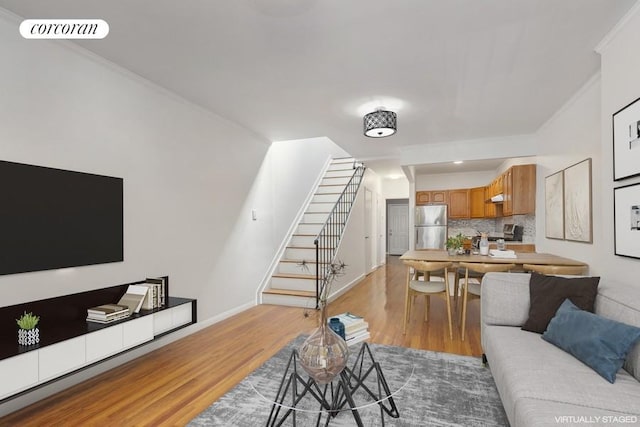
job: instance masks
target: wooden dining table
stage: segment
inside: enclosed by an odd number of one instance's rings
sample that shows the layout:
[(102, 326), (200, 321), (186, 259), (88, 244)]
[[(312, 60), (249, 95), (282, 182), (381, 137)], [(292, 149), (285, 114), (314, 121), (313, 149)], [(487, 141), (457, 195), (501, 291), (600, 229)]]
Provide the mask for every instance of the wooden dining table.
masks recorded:
[(515, 264), (520, 267), (524, 264), (558, 265), (567, 266), (588, 266), (583, 262), (547, 253), (525, 252), (515, 252), (516, 258), (508, 258), (496, 257), (488, 255), (476, 255), (472, 254), (466, 255), (449, 255), (448, 251), (440, 250), (409, 250), (400, 257), (401, 260), (411, 260), (437, 262), (452, 262), (456, 264), (461, 262), (478, 263), (503, 264)]

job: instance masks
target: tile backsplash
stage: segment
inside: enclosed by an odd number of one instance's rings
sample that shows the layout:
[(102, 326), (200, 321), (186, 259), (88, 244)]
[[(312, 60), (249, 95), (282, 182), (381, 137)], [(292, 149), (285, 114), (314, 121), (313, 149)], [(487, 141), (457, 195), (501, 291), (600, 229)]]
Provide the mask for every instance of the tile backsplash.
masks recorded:
[(487, 232), (501, 232), (505, 223), (509, 224), (512, 223), (523, 227), (523, 243), (535, 243), (535, 215), (514, 215), (514, 216), (491, 219), (450, 219), (448, 223), (448, 235), (454, 235), (460, 232), (466, 235), (471, 234), (475, 229), (478, 233)]

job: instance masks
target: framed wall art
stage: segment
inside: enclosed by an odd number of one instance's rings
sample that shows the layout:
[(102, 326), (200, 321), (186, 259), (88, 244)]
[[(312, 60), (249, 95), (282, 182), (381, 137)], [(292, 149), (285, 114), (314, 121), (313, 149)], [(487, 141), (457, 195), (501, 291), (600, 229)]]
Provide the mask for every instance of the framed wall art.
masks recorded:
[(620, 110), (613, 114), (613, 161), (614, 181), (635, 176), (640, 175), (640, 97)]
[(590, 158), (569, 167), (564, 170), (564, 235), (565, 240), (592, 243), (592, 236), (591, 169), (591, 160)]
[(616, 255), (636, 258), (640, 258), (640, 183), (614, 188), (614, 250)]
[(545, 237), (553, 239), (564, 239), (564, 171), (560, 171), (545, 177)]

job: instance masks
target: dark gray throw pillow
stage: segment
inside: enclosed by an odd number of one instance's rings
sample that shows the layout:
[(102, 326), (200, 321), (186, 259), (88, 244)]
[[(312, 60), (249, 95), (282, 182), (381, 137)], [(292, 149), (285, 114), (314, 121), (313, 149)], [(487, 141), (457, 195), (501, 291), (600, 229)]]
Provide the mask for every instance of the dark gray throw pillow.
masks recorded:
[(529, 317), (521, 329), (538, 333), (544, 333), (549, 323), (562, 303), (568, 298), (580, 309), (593, 312), (600, 277), (584, 277), (568, 278), (556, 276), (548, 276), (532, 272), (530, 280), (530, 302)]

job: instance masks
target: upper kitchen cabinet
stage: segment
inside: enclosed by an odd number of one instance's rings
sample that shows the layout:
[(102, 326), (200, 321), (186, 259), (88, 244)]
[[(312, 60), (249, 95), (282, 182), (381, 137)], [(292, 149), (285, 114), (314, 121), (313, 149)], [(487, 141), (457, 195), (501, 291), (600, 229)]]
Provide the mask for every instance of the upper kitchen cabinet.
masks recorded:
[(501, 175), (497, 177), (488, 185), (488, 195), (487, 199), (491, 199), (490, 198), (500, 194), (503, 194), (503, 175)]
[(449, 200), (449, 218), (470, 218), (470, 189), (458, 189), (456, 190), (448, 190)]
[(502, 205), (502, 215), (506, 216), (526, 214), (531, 214), (535, 213), (536, 182), (536, 165), (530, 164), (528, 165), (520, 165), (514, 166), (507, 170), (502, 176), (503, 181), (502, 185), (503, 187), (504, 201)]
[(485, 218), (493, 218), (497, 217), (497, 205), (490, 201), (491, 197), (495, 196), (494, 192), (492, 185), (487, 185), (489, 186), (484, 187), (485, 201), (484, 199)]
[(416, 192), (416, 205), (435, 204), (447, 204), (447, 190), (436, 190), (434, 191), (420, 191)]
[(469, 189), (470, 218), (483, 218), (487, 217), (486, 207), (491, 206), (486, 203), (487, 198), (486, 194), (486, 187), (478, 187)]

